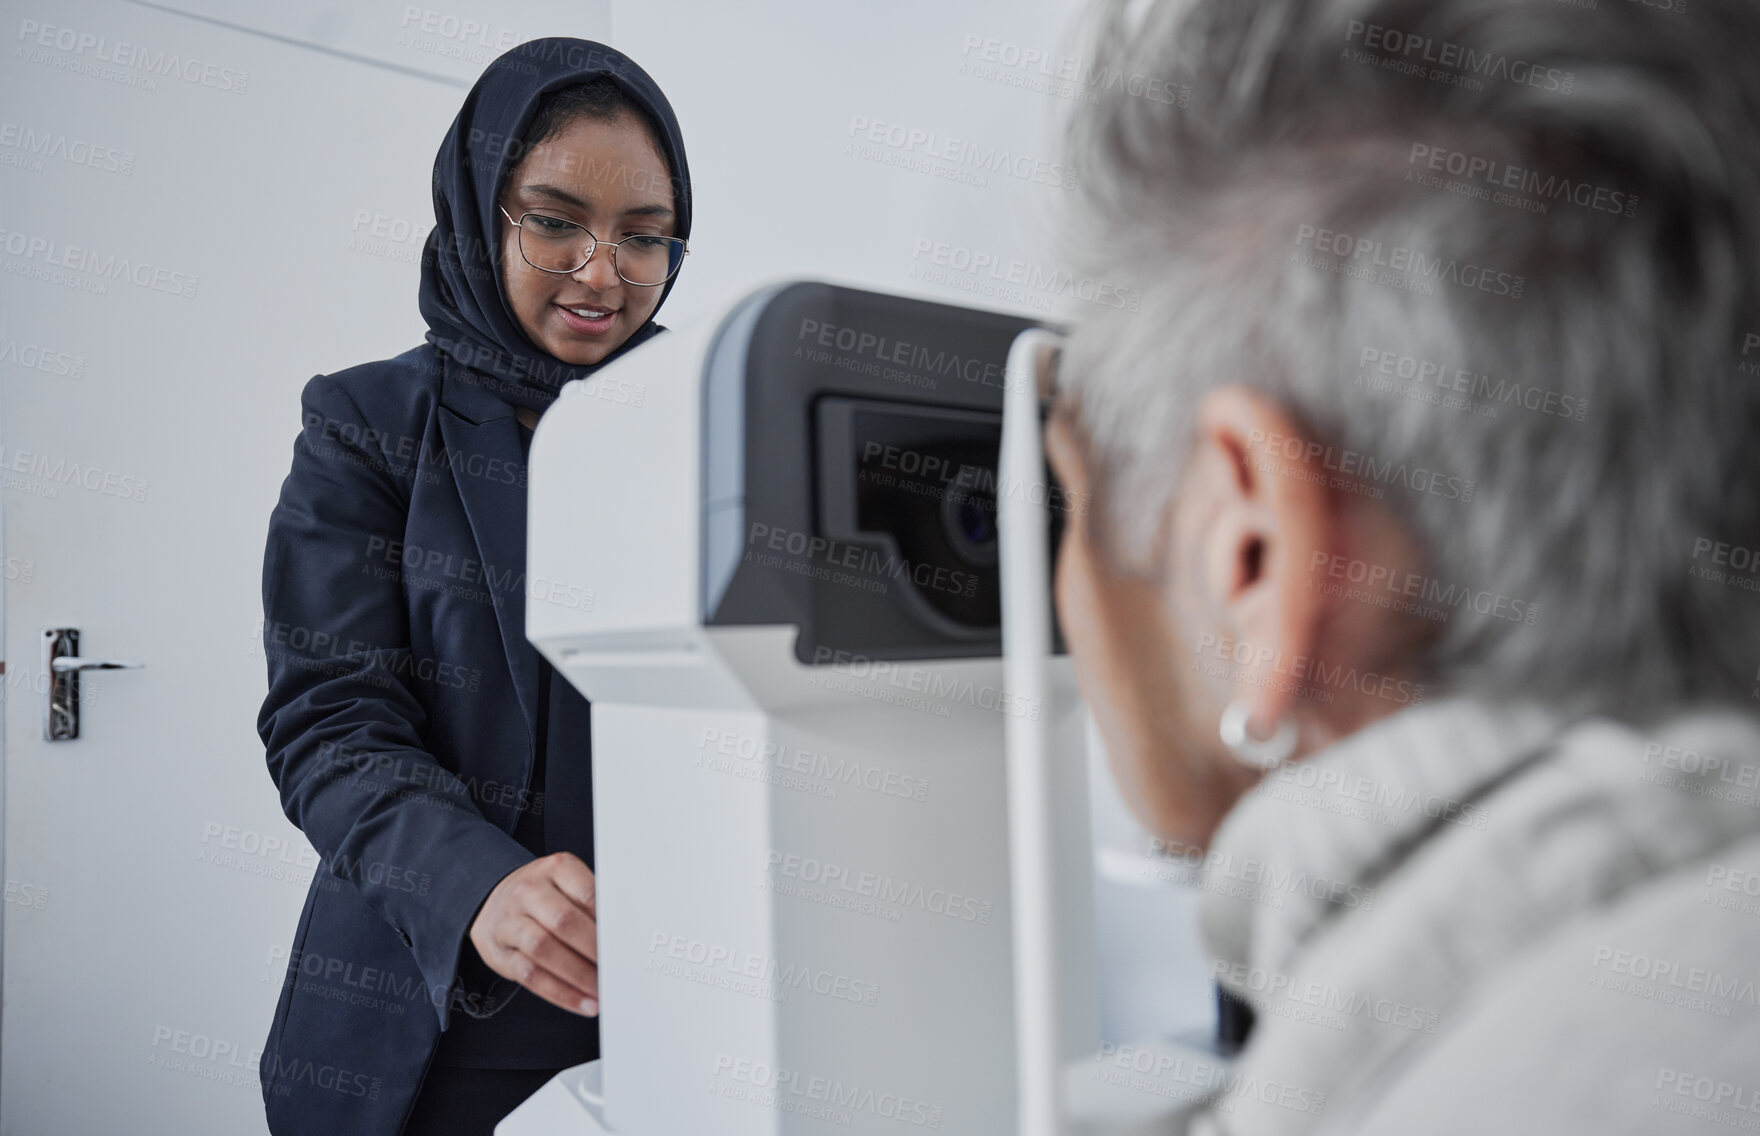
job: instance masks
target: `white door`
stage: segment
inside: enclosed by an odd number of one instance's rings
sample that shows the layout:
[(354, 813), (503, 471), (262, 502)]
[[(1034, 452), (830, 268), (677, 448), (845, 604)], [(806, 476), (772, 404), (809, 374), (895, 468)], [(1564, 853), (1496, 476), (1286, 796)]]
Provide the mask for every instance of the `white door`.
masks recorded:
[[(443, 12), (402, 4), (189, 3), (186, 13), (114, 0), (5, 3), (0, 88), (0, 454), (5, 536), (4, 1012), (0, 1014), (0, 1135), (255, 1133), (266, 1130), (256, 1068), (316, 854), (282, 815), (254, 725), (265, 687), (259, 587), (265, 528), (299, 428), (299, 391), (310, 375), (397, 353), (421, 341), (416, 299), (418, 249), (432, 223), (429, 177), (435, 150), (469, 83), (503, 40), (560, 32), (603, 38), (608, 4), (446, 2)], [(39, 639), (47, 627), (78, 627), (82, 654), (141, 661), (144, 669), (85, 673), (78, 740), (44, 741)]]

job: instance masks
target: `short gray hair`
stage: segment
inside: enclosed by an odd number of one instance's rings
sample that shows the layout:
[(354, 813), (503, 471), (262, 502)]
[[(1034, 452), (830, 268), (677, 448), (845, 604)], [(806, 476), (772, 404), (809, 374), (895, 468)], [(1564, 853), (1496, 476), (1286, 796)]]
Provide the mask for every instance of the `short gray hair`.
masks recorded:
[[(1760, 6), (1749, 0), (1600, 0), (1598, 8), (1547, 0), (1099, 0), (1087, 102), (1070, 125), (1071, 158), (1082, 172), (1070, 256), (1085, 273), (1142, 297), (1137, 310), (1099, 309), (1075, 325), (1062, 369), (1091, 444), (1111, 555), (1141, 566), (1191, 445), (1194, 407), (1209, 388), (1240, 382), (1272, 394), (1330, 451), (1326, 464), (1368, 476), (1425, 552), (1427, 578), (1518, 605), (1478, 617), (1458, 606), (1416, 662), (1433, 683), (1496, 697), (1528, 695), (1636, 718), (1683, 699), (1747, 700), (1760, 660), (1760, 591), (1760, 515), (1760, 92)], [(1721, 552), (1751, 571), (1706, 579)]]

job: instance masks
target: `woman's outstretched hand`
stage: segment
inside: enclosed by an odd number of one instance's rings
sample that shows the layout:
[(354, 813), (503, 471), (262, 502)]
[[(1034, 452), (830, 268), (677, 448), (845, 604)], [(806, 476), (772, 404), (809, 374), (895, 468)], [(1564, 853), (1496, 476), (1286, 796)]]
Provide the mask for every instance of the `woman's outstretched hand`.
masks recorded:
[(574, 853), (557, 852), (532, 861), (508, 874), (493, 888), (470, 927), (469, 936), (482, 959), (491, 969), (559, 1007), (592, 1017), (598, 1012), (595, 876)]

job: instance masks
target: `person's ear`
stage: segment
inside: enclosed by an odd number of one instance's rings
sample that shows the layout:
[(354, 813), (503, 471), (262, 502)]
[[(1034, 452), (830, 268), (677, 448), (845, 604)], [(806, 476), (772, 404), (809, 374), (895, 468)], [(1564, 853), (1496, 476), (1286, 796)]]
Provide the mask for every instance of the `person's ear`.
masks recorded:
[(1208, 392), (1198, 408), (1196, 445), (1185, 488), (1198, 523), (1191, 534), (1199, 545), (1196, 561), (1205, 602), (1234, 633), (1234, 642), (1225, 646), (1236, 673), (1235, 697), (1247, 701), (1252, 735), (1267, 737), (1291, 711), (1314, 651), (1323, 602), (1321, 592), (1312, 586), (1312, 565), (1325, 557), (1336, 535), (1327, 476), (1302, 426), (1275, 399), (1244, 386), (1228, 386)]

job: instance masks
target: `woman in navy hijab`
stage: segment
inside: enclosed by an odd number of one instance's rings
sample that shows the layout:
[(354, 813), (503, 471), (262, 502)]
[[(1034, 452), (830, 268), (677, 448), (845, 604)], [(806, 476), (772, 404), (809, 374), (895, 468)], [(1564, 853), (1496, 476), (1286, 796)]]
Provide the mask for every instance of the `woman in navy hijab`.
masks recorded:
[[(599, 1056), (589, 706), (524, 637), (526, 602), (582, 603), (592, 582), (525, 579), (526, 458), (532, 427), (566, 381), (596, 383), (595, 370), (664, 330), (654, 319), (683, 262), (692, 214), (689, 173), (676, 116), (653, 80), (623, 54), (589, 41), (553, 37), (522, 44), (494, 61), (476, 83), (442, 143), (433, 169), (436, 225), (424, 248), (420, 297), (427, 342), (398, 356), (311, 379), (302, 393), (303, 428), (268, 533), (263, 582), (269, 689), (257, 723), (284, 810), (322, 856), (289, 949), (287, 972), (259, 1068), (270, 1128), (279, 1136), (488, 1136), (494, 1123), (561, 1069)], [(621, 384), (604, 402), (606, 413), (638, 413)]]

